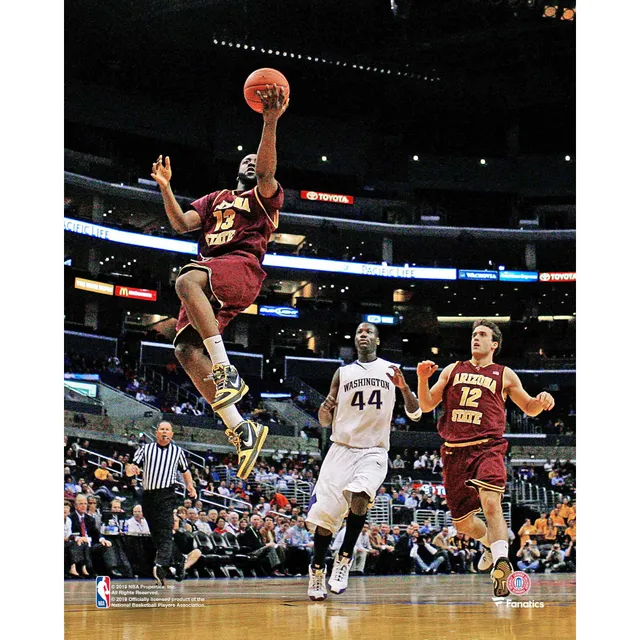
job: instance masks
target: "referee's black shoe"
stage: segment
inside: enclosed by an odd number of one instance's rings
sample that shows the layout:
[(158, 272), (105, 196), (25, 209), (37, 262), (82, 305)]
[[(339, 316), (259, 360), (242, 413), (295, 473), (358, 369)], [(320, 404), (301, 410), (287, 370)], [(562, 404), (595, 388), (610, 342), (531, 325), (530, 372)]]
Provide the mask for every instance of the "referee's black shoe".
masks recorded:
[(176, 567), (175, 572), (175, 578), (176, 582), (180, 582), (184, 580), (186, 572), (185, 571), (185, 566), (183, 562)]
[(168, 573), (167, 569), (161, 566), (156, 564), (153, 568), (153, 575), (157, 582), (159, 586), (166, 587), (166, 578)]
[(233, 365), (213, 364), (212, 373), (204, 380), (209, 381), (213, 381), (216, 387), (216, 391), (214, 399), (211, 406), (214, 411), (230, 406), (236, 403), (247, 393), (249, 388), (239, 375), (237, 370)]
[(263, 446), (269, 431), (267, 427), (258, 423), (248, 420), (244, 420), (237, 425), (232, 429), (226, 429), (225, 433), (229, 440), (229, 442), (235, 446), (238, 453), (239, 465), (237, 476), (241, 479), (247, 479), (253, 468)]

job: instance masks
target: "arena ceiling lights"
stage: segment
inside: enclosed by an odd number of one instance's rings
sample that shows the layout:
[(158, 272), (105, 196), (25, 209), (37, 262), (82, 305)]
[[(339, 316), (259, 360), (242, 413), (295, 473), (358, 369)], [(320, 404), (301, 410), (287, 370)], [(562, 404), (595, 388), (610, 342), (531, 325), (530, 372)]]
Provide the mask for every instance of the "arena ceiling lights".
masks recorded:
[(434, 68), (433, 75), (427, 76), (419, 73), (407, 71), (403, 69), (384, 67), (377, 63), (367, 62), (361, 64), (343, 60), (330, 59), (325, 56), (312, 54), (287, 51), (272, 47), (245, 44), (231, 40), (214, 37), (212, 41), (213, 45), (235, 50), (248, 51), (274, 57), (330, 65), (337, 67), (349, 68), (353, 70), (369, 73), (384, 74), (411, 79), (427, 81), (441, 81)]

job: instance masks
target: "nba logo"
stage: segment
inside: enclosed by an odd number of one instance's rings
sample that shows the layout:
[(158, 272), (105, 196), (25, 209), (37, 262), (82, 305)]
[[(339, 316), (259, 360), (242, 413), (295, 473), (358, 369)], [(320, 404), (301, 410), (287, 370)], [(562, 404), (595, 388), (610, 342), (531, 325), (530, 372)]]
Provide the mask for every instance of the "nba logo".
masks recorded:
[(96, 579), (96, 608), (110, 608), (110, 576), (98, 576)]
[(530, 589), (531, 585), (531, 581), (528, 575), (521, 571), (516, 571), (509, 575), (507, 582), (507, 586), (512, 595), (525, 595)]

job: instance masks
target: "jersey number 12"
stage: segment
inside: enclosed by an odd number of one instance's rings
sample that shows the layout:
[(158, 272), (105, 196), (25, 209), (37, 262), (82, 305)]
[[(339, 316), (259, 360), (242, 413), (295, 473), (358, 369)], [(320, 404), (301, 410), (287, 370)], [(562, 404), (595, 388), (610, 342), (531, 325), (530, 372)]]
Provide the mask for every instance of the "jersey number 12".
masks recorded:
[[(370, 405), (374, 405), (378, 411), (382, 406), (381, 393), (380, 389), (374, 389), (371, 394), (366, 404)], [(352, 399), (351, 406), (357, 406), (359, 410), (363, 410), (365, 406), (363, 391), (357, 391), (354, 395)]]

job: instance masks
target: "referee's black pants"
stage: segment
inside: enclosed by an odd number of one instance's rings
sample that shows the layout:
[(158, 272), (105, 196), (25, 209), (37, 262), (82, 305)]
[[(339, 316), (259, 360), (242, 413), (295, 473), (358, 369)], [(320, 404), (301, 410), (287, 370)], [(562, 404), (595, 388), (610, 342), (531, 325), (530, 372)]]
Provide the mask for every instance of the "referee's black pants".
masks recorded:
[(148, 523), (151, 537), (156, 549), (155, 563), (168, 568), (171, 563), (173, 540), (172, 530), (173, 526), (173, 511), (175, 504), (175, 498), (174, 487), (144, 491), (142, 500), (143, 514)]

